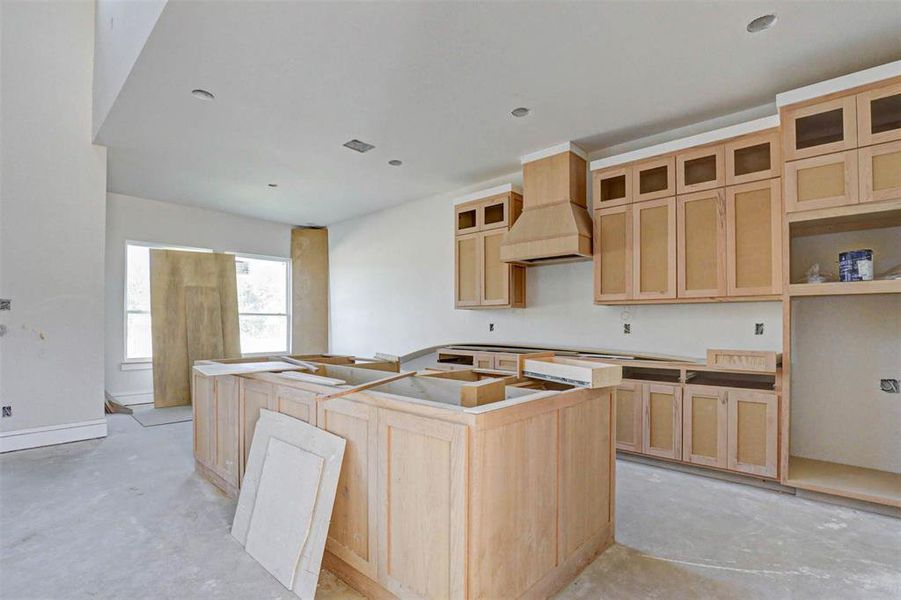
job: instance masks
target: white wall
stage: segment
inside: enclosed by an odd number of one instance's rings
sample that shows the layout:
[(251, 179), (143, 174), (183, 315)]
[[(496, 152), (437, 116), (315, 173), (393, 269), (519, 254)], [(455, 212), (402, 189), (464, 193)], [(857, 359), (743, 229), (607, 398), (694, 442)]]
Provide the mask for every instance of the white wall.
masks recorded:
[[(332, 352), (365, 355), (380, 352), (402, 355), (432, 345), (456, 342), (536, 343), (648, 352), (703, 357), (708, 347), (775, 349), (781, 348), (781, 305), (777, 302), (716, 304), (621, 306), (594, 306), (591, 262), (528, 268), (527, 309), (482, 310), (455, 310), (453, 306), (453, 199), (465, 192), (519, 179), (518, 173), (452, 194), (431, 197), (330, 226), (330, 331)], [(766, 335), (754, 336), (754, 323), (764, 322)], [(623, 335), (624, 318), (632, 324), (632, 335)], [(489, 334), (488, 323), (495, 323), (495, 331)]]
[(221, 212), (111, 193), (107, 196), (106, 263), (106, 391), (119, 401), (127, 404), (152, 401), (152, 372), (148, 363), (138, 370), (123, 370), (124, 348), (125, 241), (139, 241), (208, 248), (220, 252), (236, 252), (290, 258), (290, 225), (247, 218)]
[(0, 106), (0, 178), (3, 182), (0, 210), (0, 297), (12, 299), (12, 311), (0, 313), (0, 321), (9, 331), (0, 340), (0, 400), (14, 409), (12, 417), (0, 419), (0, 450), (106, 435), (103, 411), (103, 312), (106, 149), (91, 144), (92, 95), (92, 65), (94, 42), (94, 2), (3, 2), (0, 23), (2, 88)]

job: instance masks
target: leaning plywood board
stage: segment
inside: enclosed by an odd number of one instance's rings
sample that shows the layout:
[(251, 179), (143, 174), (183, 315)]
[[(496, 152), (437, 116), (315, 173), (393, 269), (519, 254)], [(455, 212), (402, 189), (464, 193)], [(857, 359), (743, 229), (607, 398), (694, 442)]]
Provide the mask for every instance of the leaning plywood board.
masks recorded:
[(300, 598), (310, 599), (314, 598), (346, 443), (344, 439), (285, 415), (261, 409), (250, 451), (231, 533), (263, 567)]
[(544, 358), (529, 359), (523, 360), (523, 376), (591, 388), (608, 387), (618, 385), (622, 379), (622, 366), (606, 363), (553, 356)]

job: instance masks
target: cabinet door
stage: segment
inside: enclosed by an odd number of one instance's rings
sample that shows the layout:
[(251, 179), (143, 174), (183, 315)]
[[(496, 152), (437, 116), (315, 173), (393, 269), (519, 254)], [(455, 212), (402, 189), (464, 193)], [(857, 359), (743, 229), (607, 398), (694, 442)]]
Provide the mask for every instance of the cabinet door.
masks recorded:
[(686, 194), (723, 187), (725, 183), (724, 154), (724, 145), (717, 145), (687, 150), (676, 155), (677, 194)]
[(633, 297), (637, 299), (664, 299), (676, 297), (676, 201), (675, 197), (633, 204)]
[(644, 161), (632, 166), (633, 178), (633, 201), (637, 202), (674, 196), (676, 192), (675, 173), (675, 160), (673, 155)]
[(481, 228), (479, 204), (469, 202), (455, 207), (455, 235), (461, 235), (476, 232)]
[(493, 197), (485, 200), (479, 206), (481, 230), (497, 229), (500, 228), (506, 229), (512, 224), (510, 210), (510, 194), (504, 194), (499, 196)]
[(728, 402), (728, 469), (766, 477), (777, 477), (777, 396), (773, 393), (738, 390), (729, 390), (727, 394)]
[(678, 385), (648, 383), (643, 385), (643, 452), (650, 455), (680, 460), (682, 456), (682, 388)]
[(728, 429), (726, 391), (720, 388), (697, 386), (686, 386), (684, 390), (683, 403), (683, 461), (722, 468), (727, 468), (727, 435)]
[(783, 113), (782, 125), (784, 159), (790, 161), (853, 149), (857, 146), (857, 132), (856, 117), (857, 109), (855, 95), (797, 108), (788, 108)]
[(593, 196), (593, 206), (595, 210), (624, 205), (632, 203), (632, 166), (621, 166), (592, 172)]
[(491, 370), (495, 368), (495, 356), (490, 353), (478, 353), (473, 356), (473, 368), (480, 369)]
[(726, 224), (724, 191), (719, 189), (677, 197), (677, 280), (679, 297), (713, 297), (726, 295)]
[(241, 382), (241, 395), (239, 420), (240, 424), (241, 459), (239, 471), (239, 475), (242, 480), (244, 469), (249, 453), (259, 415), (260, 409), (276, 410), (273, 385), (266, 382), (243, 378)]
[(858, 150), (859, 160), (860, 202), (866, 202), (888, 200), (901, 198), (901, 141), (896, 141)]
[(215, 472), (227, 482), (237, 488), (240, 484), (239, 474), (240, 470), (240, 456), (239, 400), (241, 383), (238, 377), (230, 375), (215, 377), (215, 400), (216, 430), (214, 450), (213, 455)]
[(376, 407), (351, 401), (343, 397), (321, 402), (318, 408), (317, 422), (319, 428), (346, 439), (345, 453), (338, 484), (328, 535), (327, 546), (328, 550), (362, 573), (374, 580), (378, 578), (378, 467), (377, 463), (378, 447), (378, 423)]
[(493, 355), (493, 365), (495, 370), (513, 373), (517, 372), (518, 362), (518, 354), (498, 353)]
[(213, 450), (215, 442), (215, 401), (214, 378), (192, 372), (192, 401), (194, 440), (194, 456), (196, 461), (209, 468), (213, 468)]
[(632, 299), (632, 206), (625, 205), (619, 207), (596, 210), (594, 222), (594, 278), (595, 298), (597, 302)]
[(456, 236), (455, 265), (455, 307), (470, 307), (479, 305), (481, 296), (480, 284), (481, 278), (481, 238), (479, 233)]
[(856, 98), (857, 106), (858, 145), (862, 147), (892, 141), (901, 140), (901, 82), (858, 94)]
[(780, 179), (773, 179), (726, 188), (727, 291), (730, 296), (769, 295), (781, 293), (782, 251), (781, 221), (782, 217)]
[(466, 475), (467, 471), (466, 430), (465, 426), (386, 409), (378, 409), (379, 555), (379, 583), (401, 598), (461, 598), (465, 596), (467, 505)]
[(815, 157), (785, 164), (785, 178), (786, 212), (792, 212), (856, 204), (858, 200), (858, 150), (853, 150), (841, 153)]
[(642, 409), (643, 403), (642, 384), (635, 382), (624, 382), (616, 389), (616, 448), (634, 452), (642, 452)]
[(736, 185), (780, 176), (782, 167), (781, 146), (778, 129), (743, 136), (725, 144), (726, 185)]
[(503, 229), (479, 233), (480, 254), (481, 258), (480, 305), (485, 306), (502, 306), (510, 304), (510, 277), (511, 265), (500, 260), (500, 245), (507, 230)]
[(317, 417), (316, 394), (312, 392), (286, 386), (276, 386), (277, 411), (315, 426)]

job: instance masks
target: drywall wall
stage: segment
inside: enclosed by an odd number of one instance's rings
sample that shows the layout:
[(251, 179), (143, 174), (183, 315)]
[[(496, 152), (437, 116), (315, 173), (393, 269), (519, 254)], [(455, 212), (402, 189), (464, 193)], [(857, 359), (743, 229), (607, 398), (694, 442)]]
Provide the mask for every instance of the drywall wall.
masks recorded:
[(126, 263), (125, 250), (127, 241), (146, 242), (205, 248), (220, 252), (233, 252), (290, 258), (291, 225), (247, 218), (221, 212), (111, 193), (107, 196), (106, 217), (106, 322), (105, 326), (106, 346), (105, 368), (107, 393), (121, 403), (130, 404), (152, 402), (153, 383), (150, 363), (136, 364), (125, 364), (124, 312)]
[[(527, 309), (455, 310), (453, 304), (453, 210), (454, 198), (471, 191), (509, 182), (520, 184), (521, 176), (517, 173), (457, 192), (416, 201), (329, 226), (331, 352), (366, 355), (377, 351), (402, 355), (429, 346), (453, 342), (538, 343), (639, 351), (702, 357), (708, 347), (775, 349), (781, 348), (781, 304), (773, 302), (615, 307), (593, 305), (592, 262), (530, 267), (527, 272)], [(764, 335), (754, 336), (754, 324), (765, 323)], [(623, 335), (623, 322), (631, 323), (631, 335)], [(489, 323), (494, 323), (495, 331), (489, 332)]]
[(0, 296), (12, 299), (12, 311), (0, 313), (0, 321), (8, 330), (0, 339), (2, 370), (0, 397), (4, 406), (12, 406), (12, 416), (0, 419), (0, 451), (106, 435), (103, 402), (103, 311), (106, 150), (91, 144), (92, 68), (94, 41), (94, 2), (4, 2), (0, 21), (2, 88), (0, 106), (0, 177), (3, 181), (0, 226)]
[(804, 298), (793, 301), (792, 317), (791, 430), (790, 442), (792, 455), (901, 473), (901, 396), (880, 391), (880, 378), (901, 378), (901, 298), (896, 295)]

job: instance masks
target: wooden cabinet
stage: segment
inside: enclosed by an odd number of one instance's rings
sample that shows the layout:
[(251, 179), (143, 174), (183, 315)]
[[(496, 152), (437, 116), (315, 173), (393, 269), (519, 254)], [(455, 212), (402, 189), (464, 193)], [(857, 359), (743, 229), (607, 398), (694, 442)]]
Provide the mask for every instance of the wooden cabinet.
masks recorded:
[(727, 442), (728, 428), (726, 391), (722, 388), (701, 386), (685, 386), (683, 397), (683, 460), (687, 462), (727, 469)]
[(495, 368), (495, 358), (493, 354), (489, 353), (475, 353), (473, 356), (473, 368), (480, 369), (491, 370)]
[(778, 128), (737, 138), (726, 143), (724, 152), (726, 173), (725, 181), (726, 185), (736, 185), (781, 176), (782, 161), (781, 154), (781, 145)]
[(631, 166), (621, 166), (592, 172), (593, 196), (593, 206), (595, 210), (619, 206), (632, 203), (633, 170)]
[(676, 199), (674, 197), (634, 204), (632, 217), (633, 237), (633, 297), (637, 299), (663, 299), (676, 297)]
[(901, 140), (858, 149), (859, 164), (859, 202), (871, 202), (901, 198)]
[(786, 212), (792, 212), (849, 205), (858, 203), (858, 150), (850, 150), (845, 152), (814, 157), (785, 164), (785, 188)]
[(405, 598), (462, 598), (466, 596), (467, 519), (465, 499), (467, 495), (467, 451), (465, 426), (386, 409), (379, 409), (378, 421), (379, 551), (378, 582), (397, 596)]
[(713, 297), (726, 295), (726, 232), (725, 195), (722, 189), (706, 191), (677, 197), (677, 237), (678, 243), (677, 264), (678, 297)]
[(894, 83), (862, 93), (856, 95), (858, 138), (858, 143), (861, 147), (893, 141), (901, 140), (901, 80)]
[(317, 417), (317, 410), (315, 397), (314, 393), (287, 386), (276, 386), (276, 410), (280, 413), (286, 414), (294, 418), (298, 419), (315, 426)]
[(500, 246), (506, 233), (521, 212), (522, 203), (520, 195), (510, 192), (458, 205), (455, 209), (456, 218), (454, 287), (455, 291), (455, 308), (470, 308), (491, 307), (496, 308), (525, 306), (526, 267), (503, 262), (500, 258)]
[(779, 294), (782, 287), (782, 233), (781, 224), (782, 216), (780, 179), (771, 179), (726, 188), (726, 251), (727, 291), (730, 296), (746, 296)]
[(722, 144), (690, 149), (676, 154), (676, 168), (677, 194), (687, 194), (722, 187), (725, 183), (724, 158), (724, 148)]
[(637, 202), (674, 196), (676, 192), (675, 173), (675, 161), (674, 156), (670, 155), (636, 163), (632, 168), (633, 178), (633, 201)]
[(642, 452), (642, 435), (643, 389), (642, 384), (638, 382), (624, 382), (616, 389), (616, 448), (633, 452)]
[(647, 383), (642, 385), (643, 407), (643, 427), (642, 452), (649, 455), (673, 459), (682, 460), (682, 389), (680, 385), (674, 385), (655, 383)]
[(241, 451), (241, 456), (239, 472), (239, 476), (243, 479), (244, 470), (258, 419), (260, 409), (277, 410), (277, 405), (273, 384), (241, 377), (239, 411), (239, 424)]
[(783, 153), (785, 161), (790, 161), (849, 150), (857, 148), (857, 105), (855, 96), (851, 95), (845, 97), (787, 109), (783, 111), (782, 120), (783, 142)]
[(239, 400), (240, 380), (234, 376), (207, 377), (193, 372), (193, 385), (192, 398), (194, 421), (194, 450), (195, 460), (209, 473), (218, 480), (221, 487), (236, 492), (239, 486), (239, 473), (241, 469), (241, 457), (239, 445)]
[(728, 469), (766, 477), (777, 477), (777, 398), (776, 393), (729, 389), (727, 393), (728, 405)]
[(632, 206), (624, 205), (618, 207), (596, 210), (594, 217), (594, 293), (596, 302), (632, 299), (632, 253), (633, 249), (632, 236)]

